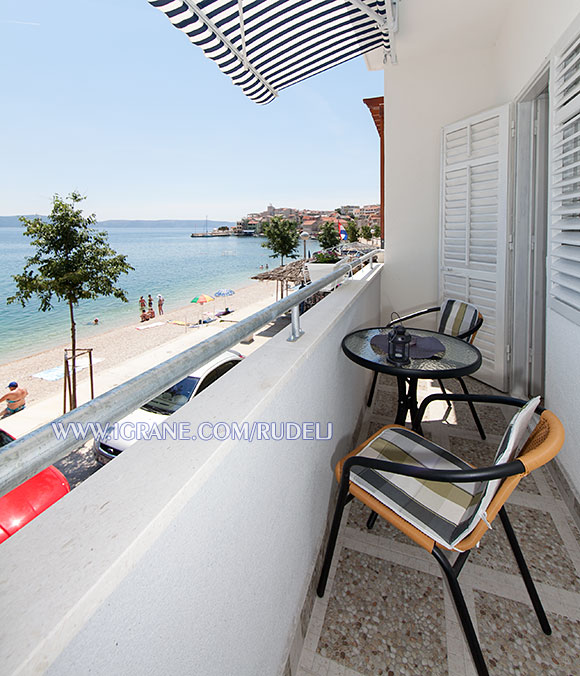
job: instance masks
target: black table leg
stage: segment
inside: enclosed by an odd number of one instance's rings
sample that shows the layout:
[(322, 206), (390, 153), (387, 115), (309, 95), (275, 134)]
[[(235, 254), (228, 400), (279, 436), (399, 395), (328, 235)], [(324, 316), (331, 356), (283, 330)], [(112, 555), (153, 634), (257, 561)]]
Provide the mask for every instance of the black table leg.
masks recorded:
[(367, 402), (367, 407), (371, 406), (374, 394), (378, 376), (378, 371), (374, 371), (374, 373), (371, 387)]
[(398, 406), (395, 420), (395, 424), (401, 425), (405, 425), (406, 416), (409, 409), (408, 403), (407, 386), (407, 380), (405, 376), (399, 375), (397, 376), (398, 392)]
[(408, 403), (408, 409), (410, 413), (411, 417), (412, 428), (414, 429), (414, 421), (417, 415), (418, 410), (417, 393), (417, 385), (418, 379), (415, 377), (409, 377), (409, 382), (407, 395)]

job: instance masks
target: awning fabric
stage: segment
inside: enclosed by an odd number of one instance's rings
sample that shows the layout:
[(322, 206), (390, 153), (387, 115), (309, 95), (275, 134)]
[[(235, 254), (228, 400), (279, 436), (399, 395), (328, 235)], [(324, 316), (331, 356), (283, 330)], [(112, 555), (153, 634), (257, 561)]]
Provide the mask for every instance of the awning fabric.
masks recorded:
[(174, 26), (185, 33), (193, 43), (201, 47), (207, 57), (215, 61), (221, 70), (254, 101), (262, 104), (270, 102), (280, 90), (323, 71), (381, 46), (389, 53), (390, 46), (386, 3), (392, 0), (198, 0), (148, 0), (150, 4), (165, 13)]

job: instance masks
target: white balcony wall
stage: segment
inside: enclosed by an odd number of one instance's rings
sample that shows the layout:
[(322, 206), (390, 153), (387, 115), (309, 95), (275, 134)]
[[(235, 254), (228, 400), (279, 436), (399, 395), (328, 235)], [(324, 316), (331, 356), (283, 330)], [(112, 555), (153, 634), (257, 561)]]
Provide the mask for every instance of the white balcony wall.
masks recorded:
[[(385, 273), (383, 277), (383, 317), (393, 309), (404, 311), (425, 306), (438, 297), (438, 237), (440, 162), (440, 131), (443, 126), (476, 113), (514, 100), (548, 58), (553, 47), (577, 15), (579, 8), (577, 0), (559, 0), (548, 5), (537, 0), (515, 0), (509, 3), (454, 0), (433, 3), (428, 0), (400, 3), (400, 31), (397, 37), (398, 65), (385, 67)], [(580, 327), (547, 311), (546, 402), (562, 419), (566, 429), (567, 441), (559, 459), (576, 488), (580, 492), (580, 421), (577, 414), (579, 399), (580, 363), (577, 354), (580, 343)]]
[(290, 330), (284, 330), (174, 416), (174, 422), (252, 422), (332, 422), (334, 429), (331, 441), (153, 441), (137, 443), (1, 546), (0, 659), (3, 674), (100, 675), (133, 675), (274, 676), (283, 670), (325, 528), (332, 486), (334, 459), (351, 449), (352, 439), (370, 381), (370, 373), (345, 358), (339, 345), (346, 332), (377, 323), (380, 303), (380, 265), (368, 277), (368, 267), (301, 318), (305, 334), (295, 343), (286, 342)]

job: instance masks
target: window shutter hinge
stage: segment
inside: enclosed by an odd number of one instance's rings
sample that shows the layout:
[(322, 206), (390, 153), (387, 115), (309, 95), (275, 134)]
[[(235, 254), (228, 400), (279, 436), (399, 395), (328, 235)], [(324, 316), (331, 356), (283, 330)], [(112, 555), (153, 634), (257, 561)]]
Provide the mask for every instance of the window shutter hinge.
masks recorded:
[(513, 251), (514, 246), (513, 245), (513, 236), (514, 235), (510, 234), (508, 236), (508, 249), (511, 251)]
[(535, 236), (532, 236), (531, 239), (531, 251), (534, 251), (535, 249)]
[(506, 348), (506, 361), (511, 361), (511, 345), (509, 344), (507, 344), (505, 350)]
[(511, 135), (512, 139), (514, 136), (515, 138), (516, 126), (515, 120), (511, 120), (510, 127)]
[(533, 363), (533, 355), (534, 357), (533, 349), (531, 348), (529, 348), (528, 359), (528, 363), (531, 364)]
[(533, 131), (534, 136), (537, 136), (538, 132), (538, 120), (537, 118), (534, 120)]

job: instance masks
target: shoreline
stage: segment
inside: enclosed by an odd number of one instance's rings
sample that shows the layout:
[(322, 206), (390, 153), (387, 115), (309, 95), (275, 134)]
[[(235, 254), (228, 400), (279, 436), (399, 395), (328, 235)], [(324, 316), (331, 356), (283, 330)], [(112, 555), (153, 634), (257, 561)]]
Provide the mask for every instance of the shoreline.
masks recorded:
[[(235, 294), (200, 306), (189, 304), (155, 317), (147, 323), (142, 323), (138, 320), (129, 324), (115, 327), (95, 335), (90, 341), (85, 338), (78, 341), (78, 348), (93, 347), (93, 371), (96, 380), (100, 373), (148, 351), (189, 333), (194, 344), (226, 327), (228, 323), (248, 314), (244, 310), (254, 305), (265, 307), (275, 301), (275, 282), (256, 281), (235, 290)], [(70, 343), (61, 343), (33, 354), (0, 364), (0, 391), (4, 392), (7, 384), (14, 380), (29, 391), (27, 405), (36, 404), (49, 397), (63, 392), (63, 378), (52, 381), (34, 377), (35, 374), (63, 365), (64, 348), (70, 347)], [(233, 314), (229, 315), (227, 322), (222, 323), (218, 320), (200, 327), (190, 328), (169, 322), (178, 321), (194, 324), (204, 311), (216, 312), (222, 310), (225, 306), (233, 308)], [(89, 380), (89, 368), (77, 371), (78, 383)], [(150, 367), (144, 362), (143, 371)]]

